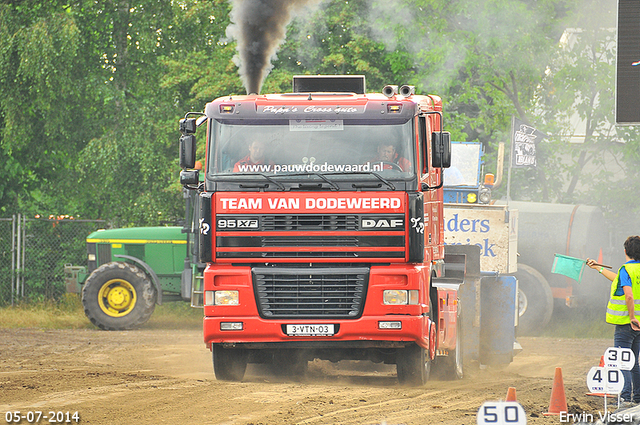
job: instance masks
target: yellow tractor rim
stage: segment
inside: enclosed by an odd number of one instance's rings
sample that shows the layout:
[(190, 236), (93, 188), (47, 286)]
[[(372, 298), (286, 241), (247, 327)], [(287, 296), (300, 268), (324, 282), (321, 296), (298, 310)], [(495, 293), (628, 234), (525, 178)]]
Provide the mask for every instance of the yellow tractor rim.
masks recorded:
[(119, 279), (112, 279), (105, 283), (101, 288), (98, 295), (99, 306), (104, 313), (112, 317), (122, 317), (128, 314), (134, 309), (136, 302), (136, 292), (133, 286), (125, 280)]

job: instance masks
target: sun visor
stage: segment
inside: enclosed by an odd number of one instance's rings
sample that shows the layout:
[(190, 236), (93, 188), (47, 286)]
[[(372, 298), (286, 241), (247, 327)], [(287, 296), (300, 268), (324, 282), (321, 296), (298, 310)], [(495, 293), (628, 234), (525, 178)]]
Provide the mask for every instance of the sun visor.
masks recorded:
[(365, 75), (324, 75), (322, 76), (308, 75), (293, 76), (293, 93), (346, 93), (365, 94)]

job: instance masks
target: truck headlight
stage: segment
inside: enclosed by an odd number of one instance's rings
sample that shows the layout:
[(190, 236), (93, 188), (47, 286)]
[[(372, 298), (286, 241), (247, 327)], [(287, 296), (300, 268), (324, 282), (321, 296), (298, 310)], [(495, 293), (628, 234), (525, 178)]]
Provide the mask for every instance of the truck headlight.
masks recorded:
[(419, 292), (416, 290), (383, 290), (383, 304), (388, 305), (418, 305), (418, 296)]
[(406, 290), (385, 290), (383, 293), (383, 304), (388, 305), (406, 305), (408, 301), (408, 295)]
[(205, 291), (205, 306), (223, 305), (230, 306), (235, 305), (239, 305), (239, 291)]
[(479, 193), (478, 197), (479, 203), (486, 204), (490, 203), (491, 197), (491, 191), (489, 188), (485, 187), (481, 187), (479, 191)]

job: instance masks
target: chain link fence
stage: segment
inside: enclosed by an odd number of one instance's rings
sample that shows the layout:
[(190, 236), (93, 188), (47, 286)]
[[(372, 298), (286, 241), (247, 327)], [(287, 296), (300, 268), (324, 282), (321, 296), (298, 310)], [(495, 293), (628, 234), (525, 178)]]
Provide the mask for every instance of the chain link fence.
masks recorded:
[(60, 298), (66, 291), (64, 279), (64, 264), (87, 266), (87, 258), (85, 238), (92, 232), (105, 226), (104, 220), (77, 220), (64, 217), (52, 218), (26, 218), (20, 214), (9, 218), (0, 218), (0, 306), (12, 305), (18, 302), (29, 302)]

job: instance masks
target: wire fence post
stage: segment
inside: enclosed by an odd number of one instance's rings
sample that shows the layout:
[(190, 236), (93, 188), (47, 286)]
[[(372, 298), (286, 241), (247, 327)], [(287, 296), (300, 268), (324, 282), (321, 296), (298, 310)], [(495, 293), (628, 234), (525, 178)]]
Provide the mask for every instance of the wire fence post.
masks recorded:
[(17, 285), (17, 281), (15, 273), (16, 259), (16, 245), (15, 241), (16, 225), (16, 218), (15, 213), (12, 217), (12, 221), (11, 244), (11, 256), (12, 260), (11, 265), (11, 304), (13, 307), (15, 300), (15, 292), (14, 285)]
[(21, 260), (18, 265), (17, 272), (19, 277), (20, 287), (20, 295), (21, 299), (24, 299), (24, 274), (25, 252), (25, 233), (26, 217), (22, 214), (22, 223), (20, 219), (21, 215), (19, 213), (18, 217), (19, 227), (18, 237), (18, 241), (22, 249), (17, 252), (21, 256)]

